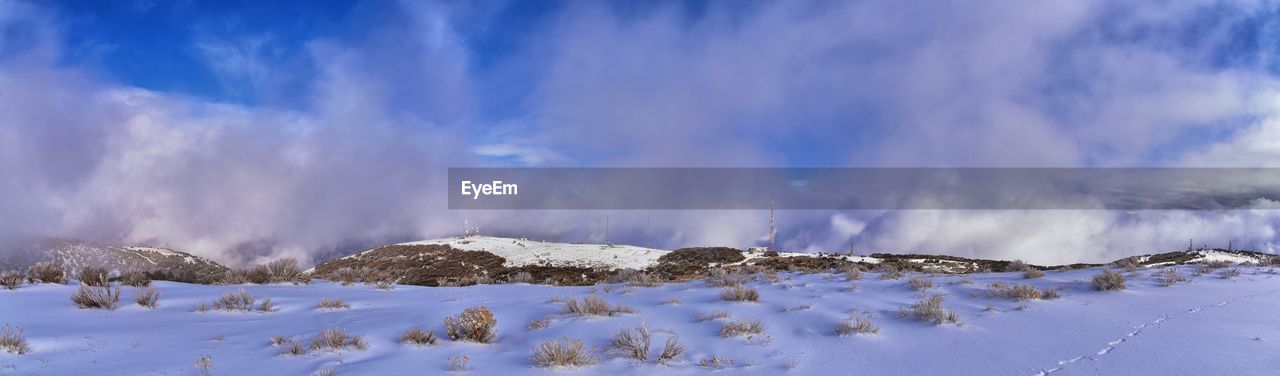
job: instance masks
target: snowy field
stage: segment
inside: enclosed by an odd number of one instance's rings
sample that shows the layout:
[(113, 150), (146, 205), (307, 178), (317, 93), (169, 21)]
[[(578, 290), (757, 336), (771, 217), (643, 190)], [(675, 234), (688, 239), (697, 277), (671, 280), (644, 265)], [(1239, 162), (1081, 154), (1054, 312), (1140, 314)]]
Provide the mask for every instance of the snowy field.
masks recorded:
[[(880, 280), (880, 273), (864, 272), (861, 280), (849, 281), (841, 274), (781, 274), (778, 282), (756, 280), (747, 284), (759, 290), (760, 303), (720, 301), (721, 289), (699, 281), (652, 288), (622, 286), (560, 287), (520, 284), (443, 288), (401, 286), (389, 291), (363, 285), (342, 286), (321, 280), (302, 286), (284, 285), (213, 286), (158, 282), (159, 306), (152, 311), (133, 304), (133, 288), (125, 287), (119, 310), (77, 309), (68, 298), (77, 288), (72, 285), (41, 284), (0, 291), (0, 322), (23, 328), (32, 351), (22, 356), (0, 352), (0, 375), (202, 375), (195, 363), (205, 356), (209, 375), (305, 375), (330, 368), (338, 375), (421, 375), (449, 373), (450, 357), (465, 356), (469, 374), (722, 374), (1033, 375), (1048, 373), (1055, 375), (1263, 375), (1280, 371), (1280, 279), (1266, 267), (1239, 267), (1243, 274), (1228, 280), (1211, 273), (1165, 288), (1154, 282), (1155, 269), (1140, 269), (1128, 278), (1127, 291), (1095, 292), (1088, 281), (1099, 269), (1047, 273), (1043, 278), (1026, 280), (1018, 273), (933, 276), (909, 273), (901, 280)], [(340, 327), (367, 340), (367, 350), (313, 351), (297, 356), (279, 355), (282, 347), (269, 343), (275, 334), (306, 340), (324, 328)], [(531, 358), (535, 344), (563, 337), (580, 339), (596, 350), (598, 364), (581, 368), (538, 368)], [(935, 325), (898, 317), (898, 311), (920, 299), (904, 282), (915, 275), (930, 280), (935, 285), (926, 292), (945, 295), (944, 306), (957, 312), (962, 325)], [(492, 344), (452, 341), (445, 337), (441, 320), (473, 306), (487, 306), (497, 319), (496, 338)], [(242, 287), (258, 298), (271, 298), (279, 311), (267, 313), (191, 312), (191, 307)], [(643, 324), (653, 330), (653, 355), (643, 364), (606, 349), (617, 332)], [(553, 297), (580, 298), (594, 293), (637, 313), (588, 318), (571, 316)], [(998, 281), (1061, 289), (1061, 299), (1019, 302), (985, 295), (989, 283)], [(877, 335), (836, 336), (834, 326), (847, 317), (867, 317), (880, 327)], [(762, 320), (765, 333), (750, 337), (722, 338), (721, 326), (733, 319)], [(400, 334), (414, 325), (433, 330), (442, 338), (435, 346), (421, 347), (399, 343)], [(669, 336), (676, 335), (688, 350), (669, 365), (655, 365), (653, 359)], [(314, 308), (323, 298), (341, 298), (351, 305), (350, 309), (322, 310)], [(731, 318), (699, 321), (699, 317), (720, 310), (730, 312)], [(546, 328), (529, 330), (530, 321), (550, 319)], [(715, 367), (700, 363), (713, 357), (728, 360)], [(1194, 266), (1177, 267), (1188, 278)]]

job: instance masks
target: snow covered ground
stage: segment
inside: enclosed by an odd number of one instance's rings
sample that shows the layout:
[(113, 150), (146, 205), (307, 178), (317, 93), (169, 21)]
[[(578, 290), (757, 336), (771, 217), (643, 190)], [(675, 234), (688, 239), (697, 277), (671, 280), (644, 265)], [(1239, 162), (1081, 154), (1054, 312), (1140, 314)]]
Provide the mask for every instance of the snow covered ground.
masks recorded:
[(479, 236), (461, 238), (457, 237), (401, 243), (400, 245), (418, 245), (441, 244), (449, 245), (456, 249), (471, 251), (487, 251), (506, 259), (504, 266), (511, 267), (546, 264), (556, 266), (573, 266), (642, 269), (656, 264), (659, 258), (668, 251), (625, 245), (577, 244), (548, 242), (519, 239)]
[[(22, 356), (0, 352), (0, 374), (28, 375), (197, 375), (194, 363), (204, 355), (211, 359), (211, 375), (303, 375), (332, 367), (338, 375), (413, 375), (446, 373), (450, 356), (465, 355), (472, 374), (703, 374), (717, 370), (700, 366), (699, 360), (717, 356), (734, 362), (720, 371), (726, 374), (1027, 375), (1093, 375), (1154, 374), (1158, 375), (1273, 374), (1280, 369), (1280, 278), (1261, 267), (1241, 267), (1243, 274), (1230, 280), (1207, 274), (1167, 288), (1154, 282), (1154, 269), (1141, 269), (1129, 278), (1127, 291), (1095, 292), (1087, 282), (1099, 269), (1047, 273), (1043, 279), (1025, 280), (1017, 273), (921, 276), (934, 282), (929, 292), (946, 295), (944, 305), (958, 313), (964, 325), (937, 326), (896, 317), (897, 311), (919, 299), (903, 280), (879, 280), (879, 273), (865, 272), (862, 280), (850, 281), (837, 274), (781, 274), (780, 282), (751, 281), (761, 294), (760, 303), (730, 303), (719, 300), (720, 289), (700, 281), (650, 288), (621, 286), (561, 287), (519, 284), (444, 288), (403, 286), (387, 291), (364, 285), (341, 286), (321, 280), (304, 286), (282, 285), (210, 286), (155, 282), (161, 296), (157, 310), (132, 305), (133, 289), (125, 286), (121, 308), (114, 311), (76, 309), (68, 298), (76, 286), (44, 284), (0, 291), (0, 323), (22, 327), (33, 351)], [(497, 338), (492, 345), (442, 340), (437, 345), (423, 348), (397, 343), (402, 331), (420, 325), (443, 337), (442, 319), (472, 306), (487, 306), (497, 318)], [(654, 330), (654, 354), (670, 335), (677, 335), (689, 350), (672, 365), (642, 364), (604, 351), (614, 333), (644, 323)], [(368, 340), (368, 350), (284, 356), (268, 342), (274, 334), (305, 339), (327, 327), (341, 327)], [(536, 343), (568, 336), (598, 348), (600, 363), (587, 368), (554, 370), (535, 367), (530, 357)], [(190, 312), (192, 305), (240, 288), (273, 301), (280, 309), (270, 313)], [(612, 317), (580, 318), (569, 316), (552, 297), (579, 298), (594, 293), (639, 312)], [(1016, 301), (982, 295), (988, 283), (998, 281), (1062, 288), (1062, 299), (1026, 302), (1024, 311)], [(718, 332), (727, 319), (698, 322), (697, 317), (719, 310), (729, 311), (734, 319), (759, 319), (766, 324), (765, 334), (752, 338), (721, 338)], [(865, 315), (881, 327), (878, 335), (835, 336), (835, 323), (852, 315)], [(313, 307), (324, 298), (342, 298), (352, 306), (345, 310), (318, 310)], [(530, 331), (530, 321), (550, 318), (548, 327)], [(1189, 277), (1193, 266), (1181, 266), (1182, 274)]]

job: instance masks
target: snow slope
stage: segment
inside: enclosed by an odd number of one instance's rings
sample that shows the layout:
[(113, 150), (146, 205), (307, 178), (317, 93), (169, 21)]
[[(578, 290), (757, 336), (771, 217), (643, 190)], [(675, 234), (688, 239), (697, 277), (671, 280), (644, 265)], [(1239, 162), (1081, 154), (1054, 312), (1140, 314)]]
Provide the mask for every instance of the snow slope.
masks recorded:
[(668, 251), (625, 245), (577, 244), (546, 242), (529, 240), (480, 236), (473, 236), (462, 238), (458, 237), (402, 243), (398, 245), (423, 245), (438, 244), (449, 245), (456, 249), (471, 251), (487, 251), (505, 259), (504, 266), (512, 267), (532, 265), (572, 266), (642, 269), (657, 264), (657, 259)]
[[(858, 282), (833, 274), (782, 274), (779, 282), (752, 281), (762, 296), (760, 303), (730, 303), (719, 301), (719, 289), (698, 281), (645, 289), (622, 286), (562, 287), (519, 284), (442, 288), (402, 286), (388, 292), (363, 285), (344, 286), (321, 281), (302, 286), (284, 285), (213, 286), (155, 282), (162, 296), (156, 311), (129, 304), (115, 311), (76, 309), (67, 298), (76, 288), (68, 285), (27, 285), (14, 291), (0, 290), (0, 323), (23, 327), (34, 351), (21, 356), (0, 352), (0, 374), (79, 375), (90, 369), (96, 375), (195, 375), (194, 361), (206, 355), (212, 358), (212, 375), (303, 375), (330, 367), (339, 375), (444, 374), (451, 356), (467, 355), (473, 375), (545, 374), (689, 375), (710, 373), (698, 360), (718, 356), (735, 360), (724, 374), (791, 374), (968, 375), (1273, 374), (1280, 366), (1280, 328), (1273, 313), (1280, 311), (1280, 278), (1268, 268), (1242, 267), (1243, 275), (1230, 280), (1207, 274), (1171, 287), (1159, 287), (1148, 268), (1129, 278), (1128, 291), (1094, 292), (1087, 281), (1098, 269), (1050, 272), (1042, 279), (1022, 280), (1018, 273), (935, 276), (913, 274), (934, 281), (932, 292), (946, 295), (945, 306), (958, 312), (964, 326), (938, 326), (897, 318), (896, 311), (918, 299), (902, 280), (880, 280), (877, 273), (866, 272)], [(614, 333), (644, 323), (655, 329), (653, 354), (675, 332), (689, 351), (671, 366), (642, 364), (607, 353), (601, 354), (600, 363), (590, 368), (555, 371), (535, 367), (529, 358), (534, 344), (567, 335), (604, 351)], [(422, 348), (396, 343), (401, 332), (418, 324), (443, 336), (441, 320), (471, 306), (488, 306), (498, 320), (496, 343), (487, 345), (443, 340), (436, 346)], [(366, 351), (316, 352), (294, 357), (282, 356), (268, 342), (272, 335), (307, 337), (325, 328), (338, 326), (365, 337), (370, 345)], [(189, 312), (190, 306), (239, 288), (273, 300), (281, 309), (272, 313)], [(1062, 288), (1062, 299), (1029, 302), (1019, 311), (1017, 302), (981, 295), (987, 284), (996, 280)], [(587, 319), (565, 315), (563, 304), (549, 301), (552, 297), (581, 297), (594, 292), (611, 302), (635, 308), (639, 313)], [(719, 337), (719, 327), (728, 320), (698, 321), (696, 317), (718, 310), (731, 311), (733, 318), (764, 320), (767, 335), (749, 339)], [(878, 335), (835, 336), (832, 326), (850, 314), (867, 315), (882, 328)], [(349, 310), (324, 311), (313, 308), (322, 298), (341, 297), (353, 306)], [(536, 319), (551, 319), (549, 327), (531, 331), (526, 326)], [(123, 299), (131, 304), (133, 292), (127, 287)], [(1178, 266), (1189, 277), (1193, 266)], [(674, 297), (681, 304), (663, 304)]]

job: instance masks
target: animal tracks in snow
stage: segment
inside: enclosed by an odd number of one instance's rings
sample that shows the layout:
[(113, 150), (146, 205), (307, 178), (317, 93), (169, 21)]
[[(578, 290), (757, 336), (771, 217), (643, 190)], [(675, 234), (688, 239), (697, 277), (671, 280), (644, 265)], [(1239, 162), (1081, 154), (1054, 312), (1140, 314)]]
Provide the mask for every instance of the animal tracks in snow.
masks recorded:
[[(1152, 329), (1157, 326), (1175, 316), (1194, 314), (1202, 311), (1207, 307), (1201, 306), (1197, 306), (1178, 314), (1162, 316), (1151, 321), (1134, 326), (1125, 336), (1108, 342), (1106, 346), (1091, 355), (1074, 357), (1066, 360), (1059, 360), (1056, 367), (1048, 368), (1040, 370), (1033, 375), (1039, 376), (1045, 376), (1061, 370), (1075, 363), (1085, 360), (1093, 361), (1112, 352), (1119, 346), (1125, 343), (1130, 338), (1138, 336), (1145, 330)], [(1238, 300), (1272, 294), (1280, 290), (1273, 290), (1267, 292), (1237, 297), (1214, 304), (1208, 308), (1217, 307), (1223, 307)]]

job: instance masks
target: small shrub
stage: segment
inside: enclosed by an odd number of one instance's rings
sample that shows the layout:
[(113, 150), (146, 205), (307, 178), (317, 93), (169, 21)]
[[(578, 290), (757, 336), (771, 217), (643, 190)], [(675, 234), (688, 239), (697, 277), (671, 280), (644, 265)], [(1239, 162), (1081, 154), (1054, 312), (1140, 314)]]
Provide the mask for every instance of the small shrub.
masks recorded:
[(1241, 273), (1239, 269), (1235, 268), (1228, 268), (1222, 270), (1218, 275), (1223, 279), (1230, 279), (1240, 275)]
[(880, 328), (868, 318), (859, 317), (852, 320), (846, 319), (837, 322), (835, 329), (836, 334), (841, 337), (846, 337), (855, 334), (877, 334)]
[(727, 338), (743, 336), (752, 336), (761, 334), (765, 331), (765, 326), (763, 322), (759, 320), (753, 320), (749, 321), (743, 320), (735, 320), (721, 326), (720, 336)]
[(589, 316), (614, 316), (620, 313), (635, 313), (634, 309), (623, 306), (612, 306), (602, 298), (596, 295), (588, 295), (579, 302), (575, 297), (565, 302), (567, 312), (576, 316), (582, 317)]
[(1125, 272), (1130, 273), (1136, 271), (1138, 264), (1138, 258), (1134, 257), (1127, 257), (1129, 258), (1122, 259), (1115, 262), (1114, 265), (1123, 269)]
[(27, 271), (28, 283), (46, 283), (67, 284), (67, 279), (65, 271), (60, 267), (48, 262), (39, 262), (34, 265), (30, 266)]
[(900, 318), (911, 317), (918, 321), (931, 323), (935, 325), (940, 325), (952, 323), (959, 323), (958, 315), (953, 311), (942, 306), (943, 298), (941, 295), (930, 295), (913, 304), (898, 314)]
[(23, 274), (15, 270), (0, 272), (0, 285), (9, 290), (15, 290), (22, 285), (24, 278)]
[(271, 346), (280, 346), (286, 344), (289, 340), (289, 339), (281, 335), (276, 335), (271, 338), (270, 343)]
[(109, 272), (103, 268), (95, 267), (83, 267), (77, 275), (77, 279), (83, 284), (95, 287), (109, 287)]
[(248, 283), (259, 284), (267, 284), (272, 282), (272, 275), (270, 269), (264, 265), (256, 265), (244, 272), (245, 279)]
[(322, 350), (341, 351), (349, 347), (359, 350), (363, 350), (367, 349), (367, 343), (363, 337), (348, 334), (344, 328), (337, 327), (327, 328), (311, 338), (311, 350)]
[(258, 312), (273, 312), (278, 309), (273, 305), (271, 298), (264, 298), (257, 308)]
[(446, 330), (446, 334), (453, 340), (464, 340), (482, 343), (489, 343), (495, 338), (496, 334), (494, 330), (496, 326), (496, 320), (491, 312), (484, 307), (472, 307), (464, 310), (464, 312), (457, 316), (446, 317), (444, 323)]
[(678, 337), (673, 336), (668, 338), (664, 345), (662, 350), (655, 362), (658, 364), (665, 365), (675, 361), (686, 351), (686, 347), (680, 343)]
[(123, 274), (120, 278), (121, 284), (137, 288), (150, 286), (152, 280), (145, 272), (137, 271), (131, 271)]
[(849, 281), (853, 281), (860, 280), (862, 277), (861, 273), (863, 271), (861, 266), (854, 264), (850, 264), (852, 265), (847, 265), (840, 268), (840, 272), (844, 274), (845, 278)]
[(903, 274), (901, 270), (895, 266), (891, 264), (880, 264), (877, 269), (882, 273), (881, 278), (883, 280), (896, 280), (902, 278)]
[(1042, 278), (1045, 274), (1044, 272), (1038, 269), (1034, 268), (1027, 268), (1023, 273), (1023, 279), (1035, 279)]
[(746, 283), (751, 280), (751, 276), (734, 271), (730, 271), (723, 268), (716, 268), (710, 270), (706, 280), (707, 285), (713, 287), (725, 287), (738, 286)]
[(324, 298), (320, 303), (316, 305), (315, 309), (346, 309), (350, 308), (350, 305), (341, 299), (339, 298)]
[(23, 335), (23, 330), (20, 326), (11, 328), (7, 323), (0, 332), (0, 348), (9, 353), (20, 355), (28, 353), (32, 350)]
[(1018, 301), (1031, 300), (1042, 299), (1042, 293), (1033, 286), (1020, 284), (1010, 285), (1004, 282), (996, 282), (989, 285), (987, 292), (988, 296), (1005, 298)]
[(626, 281), (629, 286), (636, 287), (661, 287), (664, 283), (661, 279), (653, 275), (641, 272), (639, 273), (635, 273), (629, 276)]
[(624, 329), (613, 337), (611, 344), (613, 349), (620, 352), (626, 357), (643, 362), (648, 360), (648, 353), (650, 348), (651, 336), (649, 329), (645, 324), (632, 329)]
[(545, 328), (549, 326), (552, 320), (546, 319), (542, 319), (540, 320), (531, 320), (527, 327), (527, 330), (531, 331)]
[(598, 361), (585, 347), (583, 341), (565, 337), (558, 341), (554, 340), (550, 340), (542, 343), (534, 348), (533, 361), (538, 365), (542, 367), (576, 367), (594, 365)]
[(87, 309), (101, 309), (112, 310), (117, 309), (121, 293), (119, 286), (114, 288), (104, 286), (102, 287), (93, 286), (85, 284), (81, 284), (79, 288), (70, 298), (78, 308)]
[(315, 373), (311, 374), (311, 376), (336, 376), (336, 370), (333, 368), (324, 368), (326, 369), (321, 369), (316, 371)]
[(305, 355), (309, 349), (301, 343), (293, 339), (289, 339), (284, 341), (280, 351), (280, 355), (295, 356)]
[(759, 302), (760, 298), (758, 291), (754, 288), (742, 286), (732, 286), (724, 288), (720, 295), (721, 300), (728, 301)]
[(339, 281), (341, 285), (346, 286), (350, 285), (362, 279), (362, 274), (360, 270), (348, 267), (344, 267), (336, 270), (332, 273), (332, 277)]
[(1005, 266), (1004, 271), (1007, 272), (1022, 272), (1030, 268), (1024, 261), (1020, 260), (1015, 260), (1010, 262)]
[(230, 312), (236, 311), (249, 312), (256, 310), (262, 312), (271, 312), (276, 310), (269, 298), (264, 299), (260, 304), (256, 304), (257, 300), (246, 289), (238, 289), (240, 290), (226, 292), (217, 300), (207, 303), (201, 303), (191, 309), (192, 311), (203, 312), (214, 310), (220, 310)]
[(1154, 274), (1157, 281), (1161, 286), (1168, 287), (1178, 283), (1186, 282), (1188, 280), (1180, 274), (1176, 268), (1167, 268)]
[(425, 330), (419, 327), (414, 327), (404, 332), (400, 338), (401, 343), (414, 344), (418, 346), (429, 346), (437, 344), (438, 339), (433, 331)]
[[(400, 280), (398, 276), (389, 271), (382, 271), (378, 272), (372, 272), (367, 274), (364, 279), (366, 284), (375, 286), (377, 288), (383, 290), (392, 290)], [(486, 276), (484, 281), (477, 281), (478, 284), (485, 282), (489, 282), (491, 279)]]
[(135, 302), (140, 306), (152, 309), (156, 308), (159, 295), (158, 291), (153, 286), (148, 286), (146, 287), (135, 287)]
[(465, 355), (457, 355), (449, 357), (449, 364), (446, 369), (451, 372), (470, 372), (473, 368), (469, 364), (469, 357)]
[(271, 282), (276, 283), (292, 282), (293, 283), (305, 283), (306, 278), (304, 276), (303, 271), (296, 260), (291, 258), (283, 258), (269, 262), (264, 266), (268, 272)]
[(934, 286), (930, 280), (919, 277), (913, 277), (908, 279), (906, 283), (912, 290), (917, 291), (923, 291), (931, 288)]
[(1048, 300), (1052, 300), (1059, 299), (1061, 296), (1059, 290), (1054, 288), (1045, 288), (1041, 293), (1041, 299)]
[(1098, 274), (1093, 277), (1091, 283), (1093, 288), (1100, 291), (1108, 291), (1121, 290), (1125, 289), (1125, 277), (1120, 273), (1113, 271), (1104, 269)]
[(508, 277), (509, 283), (532, 283), (534, 277), (530, 273), (526, 272), (519, 272)]
[(704, 358), (699, 361), (699, 366), (703, 368), (718, 369), (728, 367), (732, 367), (735, 363), (733, 359), (725, 357), (717, 356), (713, 356), (710, 358)]
[(697, 319), (698, 322), (703, 322), (720, 319), (726, 319), (731, 317), (731, 313), (727, 311), (722, 310), (718, 310), (708, 314), (699, 316)]

